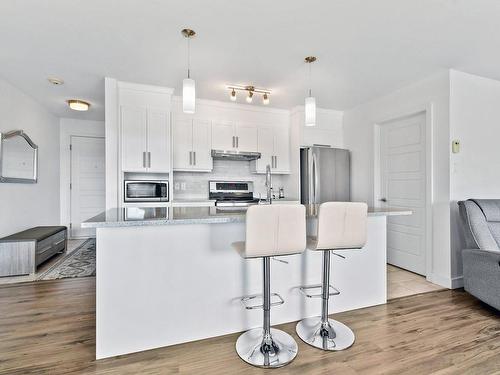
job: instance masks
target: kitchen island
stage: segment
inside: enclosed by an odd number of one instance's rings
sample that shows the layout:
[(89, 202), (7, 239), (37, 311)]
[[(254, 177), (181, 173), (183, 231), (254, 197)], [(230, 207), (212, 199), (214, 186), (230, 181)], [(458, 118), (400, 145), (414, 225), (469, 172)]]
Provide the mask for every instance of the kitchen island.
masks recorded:
[[(96, 315), (96, 355), (98, 359), (237, 332), (260, 326), (262, 322), (261, 310), (245, 310), (240, 301), (242, 296), (262, 293), (262, 263), (260, 259), (244, 260), (231, 247), (231, 243), (245, 239), (245, 211), (212, 207), (159, 207), (155, 208), (119, 208), (109, 210), (83, 223), (83, 227), (96, 228), (97, 240)], [(341, 251), (347, 258), (332, 257), (332, 284), (341, 291), (341, 295), (331, 298), (330, 313), (344, 311), (386, 303), (386, 215), (409, 215), (411, 211), (384, 209), (370, 209), (368, 216), (368, 242), (362, 249)], [(272, 309), (272, 325), (294, 321), (320, 314), (320, 299), (306, 299), (299, 292), (298, 286), (321, 283), (321, 252), (306, 251), (302, 254), (279, 257), (289, 263), (271, 262), (271, 288), (285, 299), (284, 305)], [(314, 231), (317, 206), (307, 206), (308, 231)]]

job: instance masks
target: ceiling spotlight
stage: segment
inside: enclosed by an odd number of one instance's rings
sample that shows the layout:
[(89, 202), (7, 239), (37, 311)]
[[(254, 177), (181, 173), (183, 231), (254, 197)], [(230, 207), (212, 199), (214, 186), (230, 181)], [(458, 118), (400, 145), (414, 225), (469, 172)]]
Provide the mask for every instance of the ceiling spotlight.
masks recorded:
[(234, 102), (235, 100), (236, 102), (236, 92), (233, 87), (231, 94), (230, 95), (230, 100)]
[(270, 101), (267, 93), (264, 93), (263, 98), (263, 103), (264, 105), (268, 105)]
[(80, 100), (72, 99), (67, 101), (68, 104), (71, 109), (77, 111), (86, 111), (89, 109), (90, 105), (90, 103)]
[(60, 85), (64, 84), (64, 81), (61, 79), (53, 77), (49, 77), (48, 80), (48, 81), (54, 85)]
[(249, 91), (249, 93), (247, 97), (246, 98), (246, 102), (248, 103), (252, 103), (253, 97), (253, 92), (251, 91)]

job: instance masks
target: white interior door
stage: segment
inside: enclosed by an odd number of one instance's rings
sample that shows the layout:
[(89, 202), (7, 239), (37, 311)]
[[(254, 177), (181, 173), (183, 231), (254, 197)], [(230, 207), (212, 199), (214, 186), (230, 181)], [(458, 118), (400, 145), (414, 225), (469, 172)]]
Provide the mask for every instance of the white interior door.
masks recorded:
[(398, 208), (410, 208), (414, 213), (409, 216), (402, 216), (388, 217), (387, 226), (387, 237), (388, 263), (426, 276), (426, 180), (425, 131), (426, 117), (424, 111), (422, 113), (381, 124), (380, 139), (380, 164), (381, 180), (380, 195), (381, 205)]
[(99, 214), (105, 210), (105, 143), (104, 138), (94, 137), (71, 136), (71, 196), (70, 217), (71, 227), (70, 234), (72, 238), (90, 237), (95, 236), (95, 229), (81, 228), (81, 222)]

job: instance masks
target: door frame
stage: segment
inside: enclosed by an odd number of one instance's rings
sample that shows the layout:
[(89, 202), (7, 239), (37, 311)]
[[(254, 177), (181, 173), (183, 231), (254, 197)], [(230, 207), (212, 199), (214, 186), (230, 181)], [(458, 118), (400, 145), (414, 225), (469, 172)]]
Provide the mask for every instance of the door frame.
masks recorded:
[(432, 238), (433, 238), (432, 208), (433, 200), (433, 121), (434, 117), (433, 112), (433, 103), (428, 103), (423, 105), (413, 107), (398, 111), (385, 116), (374, 122), (374, 152), (373, 199), (374, 207), (382, 207), (379, 200), (382, 196), (380, 191), (381, 185), (381, 128), (386, 124), (393, 121), (417, 115), (423, 113), (425, 114), (425, 141), (426, 179), (426, 184), (425, 217), (426, 221), (425, 228), (425, 251), (426, 279), (433, 282), (433, 255), (434, 251)]
[(72, 179), (72, 175), (73, 169), (72, 170), (73, 152), (72, 147), (74, 138), (84, 138), (101, 139), (105, 141), (105, 137), (96, 135), (75, 135), (73, 133), (70, 137), (69, 157), (69, 183), (66, 187), (69, 199), (68, 204), (69, 215), (68, 218), (68, 239), (83, 239), (88, 237), (72, 236), (71, 220), (73, 207), (72, 206), (72, 191), (71, 186), (73, 183)]

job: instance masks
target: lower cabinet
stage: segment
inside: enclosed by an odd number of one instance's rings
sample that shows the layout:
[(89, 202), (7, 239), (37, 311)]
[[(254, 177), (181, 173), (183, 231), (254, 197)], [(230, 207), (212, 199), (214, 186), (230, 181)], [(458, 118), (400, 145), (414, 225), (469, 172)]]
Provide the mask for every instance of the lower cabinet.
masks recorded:
[(210, 172), (213, 168), (213, 164), (211, 154), (211, 122), (207, 120), (192, 119), (186, 118), (180, 118), (173, 121), (173, 171), (191, 171)]

